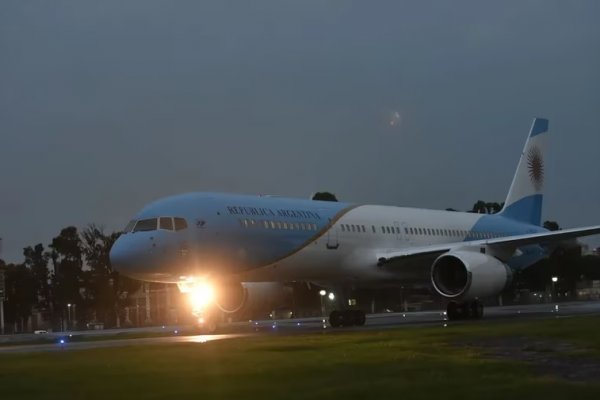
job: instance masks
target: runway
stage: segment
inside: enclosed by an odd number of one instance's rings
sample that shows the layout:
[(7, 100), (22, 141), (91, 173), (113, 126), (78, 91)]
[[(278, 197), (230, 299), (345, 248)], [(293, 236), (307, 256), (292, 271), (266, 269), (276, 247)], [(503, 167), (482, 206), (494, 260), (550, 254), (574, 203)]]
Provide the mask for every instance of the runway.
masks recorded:
[[(337, 332), (346, 332), (370, 330), (397, 329), (412, 326), (436, 326), (443, 327), (459, 324), (474, 323), (473, 321), (448, 321), (444, 311), (435, 311), (375, 314), (368, 315), (365, 327), (331, 328), (328, 324), (326, 318), (316, 318), (252, 321), (229, 324), (221, 326), (222, 334), (210, 335), (198, 335), (194, 329), (189, 327), (160, 327), (95, 331), (86, 331), (40, 335), (14, 335), (6, 338), (22, 341), (24, 337), (33, 338), (39, 340), (44, 338), (53, 341), (53, 343), (10, 344), (5, 340), (6, 345), (0, 346), (0, 354), (63, 351), (145, 345), (159, 345), (179, 343), (205, 343), (217, 340), (233, 340), (244, 337), (263, 335), (292, 335)], [(549, 318), (565, 318), (581, 315), (600, 315), (600, 301), (588, 302), (554, 303), (497, 307), (486, 307), (484, 319), (475, 323), (499, 323), (521, 319), (525, 320)], [(110, 339), (111, 335), (117, 336), (122, 333), (135, 334), (158, 334), (162, 336), (122, 339)], [(98, 335), (106, 336), (100, 340), (85, 341), (85, 338)]]

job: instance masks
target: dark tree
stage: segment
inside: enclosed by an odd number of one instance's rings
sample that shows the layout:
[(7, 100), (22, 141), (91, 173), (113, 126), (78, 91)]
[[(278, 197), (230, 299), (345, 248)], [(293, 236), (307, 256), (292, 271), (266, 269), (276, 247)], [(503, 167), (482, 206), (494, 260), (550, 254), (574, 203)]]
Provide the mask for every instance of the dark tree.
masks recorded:
[(477, 213), (487, 213), (486, 202), (482, 201), (483, 200), (478, 200), (473, 206), (470, 212)]
[(338, 201), (336, 197), (333, 193), (327, 192), (318, 192), (313, 195), (312, 200), (329, 201), (336, 202)]
[(490, 202), (486, 202), (482, 200), (478, 200), (473, 206), (470, 212), (476, 213), (487, 214), (494, 214), (500, 212), (504, 204), (505, 203)]
[[(61, 230), (60, 234), (52, 240), (50, 258), (51, 256), (53, 267), (53, 272), (51, 277), (52, 301), (54, 321), (55, 326), (66, 320), (67, 315), (71, 313), (71, 306), (67, 310), (68, 304), (76, 305), (72, 308), (74, 314), (77, 309), (77, 316), (81, 317), (85, 315), (81, 295), (82, 265), (83, 267), (81, 241), (76, 227), (71, 226)], [(72, 315), (73, 320), (76, 316)]]
[(109, 255), (110, 249), (118, 237), (119, 233), (105, 234), (103, 227), (91, 223), (81, 234), (83, 253), (85, 257), (86, 264), (89, 269), (83, 272), (85, 287), (85, 299), (88, 306), (93, 313), (91, 317), (94, 321), (99, 321), (111, 326), (115, 324), (117, 313), (117, 305), (118, 291), (115, 284), (116, 272), (113, 272), (110, 264)]
[(112, 269), (109, 256), (110, 249), (121, 233), (114, 232), (110, 234), (105, 233), (103, 227), (91, 223), (81, 234), (83, 252), (88, 270), (84, 272), (84, 280), (86, 288), (86, 299), (94, 315), (92, 317), (95, 321), (99, 321), (108, 326), (120, 325), (120, 313), (125, 306), (129, 305), (130, 296), (139, 289), (141, 282), (120, 275)]
[(6, 322), (13, 324), (18, 332), (24, 332), (27, 328), (27, 322), (32, 313), (32, 308), (36, 301), (35, 297), (34, 282), (31, 272), (24, 264), (8, 264), (5, 269), (5, 302)]
[(49, 254), (45, 252), (44, 248), (42, 244), (38, 244), (33, 247), (29, 246), (23, 249), (24, 263), (30, 270), (34, 281), (34, 291), (36, 299), (36, 306), (41, 312), (49, 311), (49, 302), (51, 295), (50, 290), (48, 262), (49, 262)]

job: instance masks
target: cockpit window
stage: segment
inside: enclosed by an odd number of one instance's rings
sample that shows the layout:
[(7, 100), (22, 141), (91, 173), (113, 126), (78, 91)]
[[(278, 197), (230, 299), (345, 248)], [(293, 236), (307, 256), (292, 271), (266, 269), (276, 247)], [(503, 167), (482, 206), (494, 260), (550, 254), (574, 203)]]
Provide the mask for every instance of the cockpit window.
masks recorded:
[(173, 221), (171, 217), (160, 217), (159, 220), (159, 229), (162, 229), (172, 231), (173, 229)]
[(175, 217), (174, 220), (174, 226), (176, 231), (182, 230), (187, 228), (187, 224), (184, 218)]
[(149, 231), (156, 230), (157, 228), (157, 221), (156, 217), (151, 219), (146, 219), (138, 221), (133, 231), (135, 232), (144, 231)]
[(131, 220), (124, 229), (123, 232), (123, 233), (127, 233), (131, 232), (137, 221), (133, 220)]

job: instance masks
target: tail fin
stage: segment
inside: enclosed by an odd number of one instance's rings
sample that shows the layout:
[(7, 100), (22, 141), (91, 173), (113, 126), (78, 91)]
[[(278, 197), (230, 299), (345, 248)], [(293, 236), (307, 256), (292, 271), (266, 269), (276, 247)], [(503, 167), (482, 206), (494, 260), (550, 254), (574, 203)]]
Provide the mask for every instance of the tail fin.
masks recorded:
[(536, 225), (541, 225), (541, 216), (543, 195), (544, 171), (544, 146), (547, 130), (548, 132), (548, 120), (541, 118), (535, 118), (532, 125), (529, 135), (522, 153), (507, 197), (503, 209), (499, 212), (503, 216), (523, 222)]

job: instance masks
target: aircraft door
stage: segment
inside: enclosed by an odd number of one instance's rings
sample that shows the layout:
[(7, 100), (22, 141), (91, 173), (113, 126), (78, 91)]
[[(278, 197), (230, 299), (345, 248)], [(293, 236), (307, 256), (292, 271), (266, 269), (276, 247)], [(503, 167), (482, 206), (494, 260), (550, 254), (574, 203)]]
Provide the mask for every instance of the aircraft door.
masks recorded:
[(338, 230), (337, 226), (334, 224), (328, 228), (327, 235), (327, 239), (326, 248), (332, 250), (338, 249), (339, 247), (339, 241)]
[(394, 233), (398, 241), (401, 241), (403, 236), (401, 230), (400, 223), (396, 221), (395, 221), (393, 225), (394, 225)]
[(411, 242), (410, 241), (410, 238), (408, 234), (406, 233), (408, 232), (407, 223), (405, 222), (401, 222), (400, 227), (400, 232), (401, 230), (400, 237), (400, 241), (407, 243)]
[(398, 242), (408, 242), (409, 238), (405, 230), (406, 226), (406, 222), (401, 222), (395, 221), (394, 224), (394, 228), (396, 236)]

